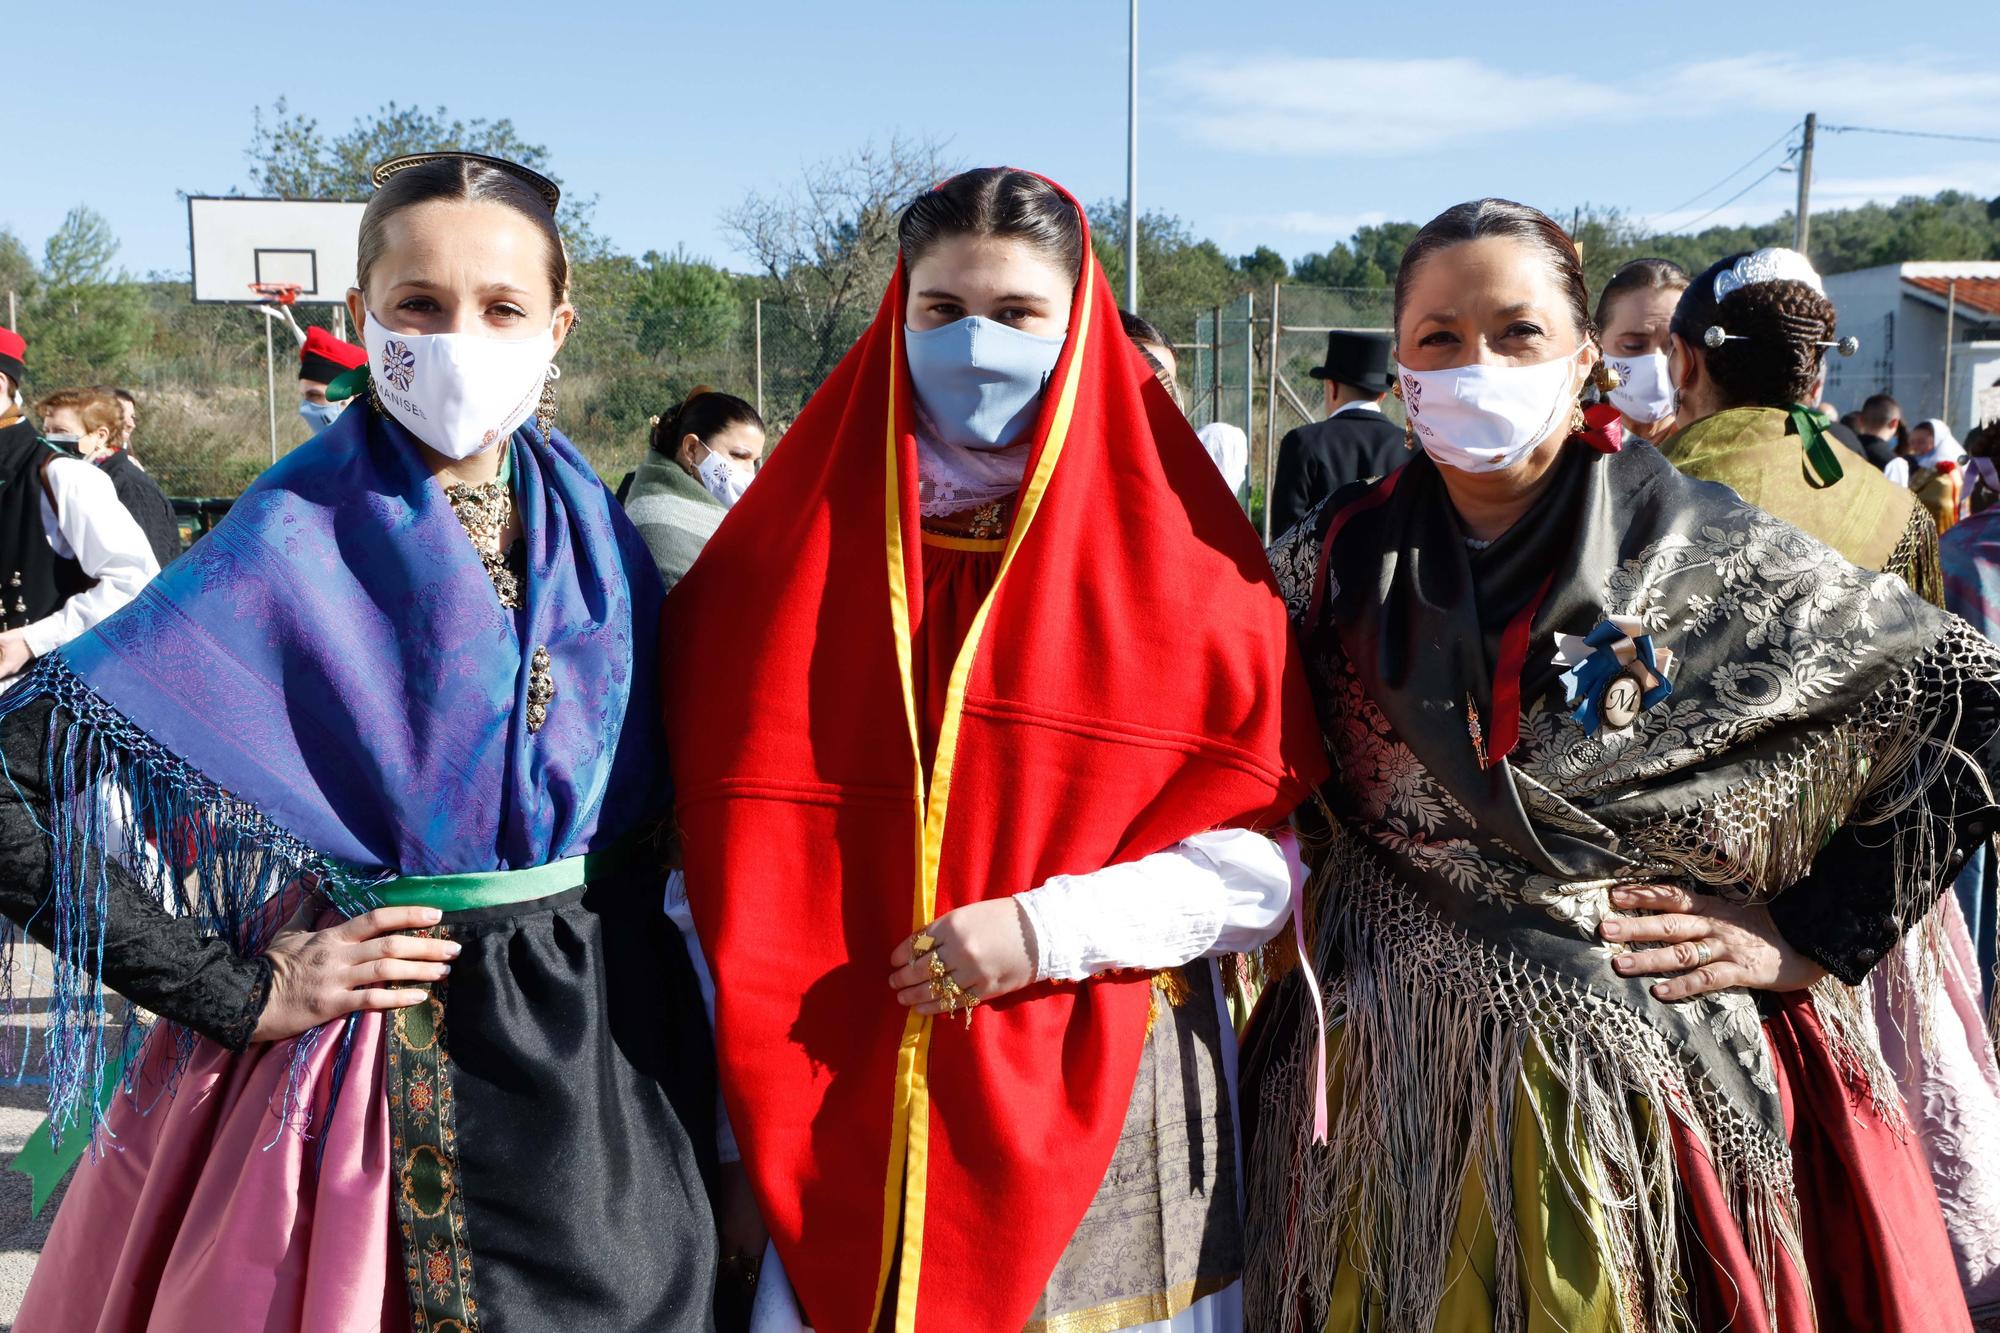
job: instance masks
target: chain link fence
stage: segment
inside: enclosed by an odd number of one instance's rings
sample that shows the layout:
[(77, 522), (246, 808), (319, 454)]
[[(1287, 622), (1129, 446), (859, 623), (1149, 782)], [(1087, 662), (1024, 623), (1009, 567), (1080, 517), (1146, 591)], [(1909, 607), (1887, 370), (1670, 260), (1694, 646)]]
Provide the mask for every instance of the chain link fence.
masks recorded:
[[(1289, 430), (1324, 417), (1323, 388), (1308, 372), (1323, 361), (1327, 333), (1334, 330), (1389, 331), (1394, 294), (1388, 288), (1330, 288), (1280, 284), (1262, 293), (1247, 293), (1226, 303), (1205, 308), (1146, 309), (1143, 313), (1173, 341), (1181, 362), (1179, 374), (1184, 409), (1193, 425), (1225, 421), (1244, 429), (1249, 443), (1249, 472), (1242, 498), (1253, 523), (1264, 528), (1264, 498), (1270, 484), (1278, 445)], [(1390, 403), (1391, 416), (1400, 423), (1400, 407)]]
[[(584, 293), (580, 323), (560, 357), (557, 423), (611, 486), (637, 465), (648, 446), (651, 422), (697, 386), (733, 393), (759, 406), (774, 442), (867, 325), (875, 307), (861, 302), (838, 318), (811, 323), (772, 301), (618, 314), (594, 311)], [(1388, 329), (1392, 293), (1378, 288), (1334, 289), (1285, 284), (1207, 307), (1146, 308), (1143, 312), (1175, 344), (1184, 411), (1193, 425), (1226, 421), (1244, 429), (1251, 449), (1245, 508), (1260, 523), (1276, 443), (1292, 428), (1323, 415), (1322, 390), (1307, 372), (1321, 361), (1328, 329)], [(145, 362), (135, 385), (142, 416), (133, 451), (171, 496), (224, 500), (239, 494), (273, 460), (261, 317), (241, 308), (186, 307), (174, 329), (173, 354)], [(289, 452), (310, 437), (297, 411), (296, 364), (281, 338), (275, 377), (277, 453)], [(302, 323), (325, 312), (301, 311)]]

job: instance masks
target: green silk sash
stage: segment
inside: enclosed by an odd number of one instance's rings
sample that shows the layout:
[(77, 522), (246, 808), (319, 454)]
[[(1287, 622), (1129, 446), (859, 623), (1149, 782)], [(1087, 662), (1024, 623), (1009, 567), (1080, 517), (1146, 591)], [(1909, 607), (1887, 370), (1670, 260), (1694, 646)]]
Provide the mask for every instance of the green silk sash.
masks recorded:
[(384, 906), (429, 906), (448, 913), (528, 902), (574, 889), (632, 862), (636, 849), (634, 841), (628, 838), (603, 850), (519, 870), (501, 870), (429, 876), (402, 876), (377, 885), (372, 891)]

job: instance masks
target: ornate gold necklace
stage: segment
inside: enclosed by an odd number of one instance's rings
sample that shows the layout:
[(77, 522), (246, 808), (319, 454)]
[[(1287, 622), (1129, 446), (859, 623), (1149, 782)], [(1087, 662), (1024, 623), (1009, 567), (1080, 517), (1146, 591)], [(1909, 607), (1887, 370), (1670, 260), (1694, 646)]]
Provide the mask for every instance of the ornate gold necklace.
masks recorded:
[(509, 609), (518, 609), (523, 605), (519, 575), (509, 560), (510, 553), (501, 548), (501, 537), (512, 515), (511, 485), (506, 478), (497, 478), (491, 482), (477, 484), (459, 483), (447, 487), (447, 497), (463, 529), (477, 552), (503, 606)]

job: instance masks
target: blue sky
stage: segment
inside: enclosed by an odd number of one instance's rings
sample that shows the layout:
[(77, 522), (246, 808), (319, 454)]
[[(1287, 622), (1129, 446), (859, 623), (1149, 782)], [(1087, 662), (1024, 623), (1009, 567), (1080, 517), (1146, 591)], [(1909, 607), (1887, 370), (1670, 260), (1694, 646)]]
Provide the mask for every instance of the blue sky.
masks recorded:
[[(897, 131), (946, 137), (959, 160), (1033, 166), (1090, 200), (1124, 193), (1126, 13), (1122, 0), (656, 3), (627, 0), (411, 0), (308, 4), (210, 0), (187, 7), (71, 2), (9, 7), (0, 31), (14, 74), (0, 86), (0, 115), (11, 128), (0, 158), (0, 222), (37, 250), (69, 206), (86, 202), (111, 219), (131, 270), (186, 272), (186, 211), (175, 195), (244, 186), (252, 109), (281, 95), (334, 129), (388, 100), (444, 105), (459, 116), (512, 117), (525, 137), (546, 143), (569, 188), (599, 195), (598, 225), (627, 251), (674, 248), (741, 265), (717, 217), (751, 190), (786, 186), (803, 166)], [(1367, 221), (1425, 218), (1458, 199), (1499, 192), (1560, 211), (1588, 201), (1656, 217), (1738, 168), (1811, 109), (1825, 122), (2000, 135), (2000, 19), (1991, 0), (1784, 4), (1679, 0), (1677, 4), (1295, 3), (1290, 0), (1142, 0), (1142, 208), (1172, 211), (1234, 252), (1267, 242), (1290, 256), (1323, 248)], [(1955, 187), (2000, 196), (2000, 146), (1827, 133), (1819, 140), (1816, 207)], [(1777, 174), (1714, 219), (1767, 219), (1789, 206), (1795, 178)], [(1780, 147), (1666, 222), (1693, 220), (1784, 157)]]

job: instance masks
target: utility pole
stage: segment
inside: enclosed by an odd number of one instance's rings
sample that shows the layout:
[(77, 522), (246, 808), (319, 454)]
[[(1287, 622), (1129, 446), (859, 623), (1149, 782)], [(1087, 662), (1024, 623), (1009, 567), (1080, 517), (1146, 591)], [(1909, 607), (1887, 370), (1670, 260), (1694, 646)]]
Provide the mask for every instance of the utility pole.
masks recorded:
[(1945, 328), (1943, 370), (1943, 387), (1940, 415), (1949, 428), (1951, 410), (1953, 343), (1955, 332), (1955, 299), (1956, 279), (1948, 282), (1947, 307), (1947, 319)]
[(1802, 143), (1798, 167), (1798, 185), (1795, 220), (1794, 250), (1808, 257), (1810, 194), (1812, 181), (1814, 148), (1817, 117), (1816, 112), (1809, 112), (1805, 117)]
[(1139, 78), (1139, 0), (1130, 0), (1129, 17), (1128, 136), (1128, 172), (1126, 258), (1126, 308), (1136, 313), (1139, 306), (1139, 272), (1138, 243), (1139, 229), (1138, 196), (1139, 111), (1138, 100)]

